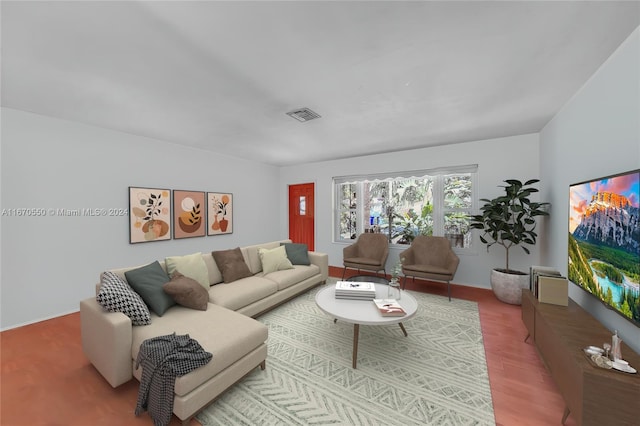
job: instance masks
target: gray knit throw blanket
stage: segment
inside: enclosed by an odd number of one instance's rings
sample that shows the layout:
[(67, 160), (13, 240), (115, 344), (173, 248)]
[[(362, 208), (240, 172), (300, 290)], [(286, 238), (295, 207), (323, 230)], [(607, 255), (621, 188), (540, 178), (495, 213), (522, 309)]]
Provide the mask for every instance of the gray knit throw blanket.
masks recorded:
[(198, 342), (187, 335), (178, 335), (174, 333), (170, 335), (160, 336), (143, 341), (135, 365), (136, 369), (142, 364), (142, 374), (135, 413), (136, 417), (146, 410), (150, 414), (155, 426), (167, 426), (170, 422), (173, 410), (174, 390), (176, 377), (182, 376), (208, 363), (212, 358), (212, 354), (205, 351)]

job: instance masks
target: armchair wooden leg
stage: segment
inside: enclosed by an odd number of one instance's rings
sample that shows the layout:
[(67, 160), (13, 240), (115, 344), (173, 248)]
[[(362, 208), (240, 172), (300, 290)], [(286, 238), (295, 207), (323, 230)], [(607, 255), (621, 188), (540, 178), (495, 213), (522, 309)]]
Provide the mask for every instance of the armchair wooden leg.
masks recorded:
[(348, 268), (344, 267), (343, 271), (342, 280), (344, 280), (344, 277), (346, 273), (346, 269)]
[(448, 295), (449, 301), (451, 301), (451, 294), (450, 283), (451, 282), (447, 281)]

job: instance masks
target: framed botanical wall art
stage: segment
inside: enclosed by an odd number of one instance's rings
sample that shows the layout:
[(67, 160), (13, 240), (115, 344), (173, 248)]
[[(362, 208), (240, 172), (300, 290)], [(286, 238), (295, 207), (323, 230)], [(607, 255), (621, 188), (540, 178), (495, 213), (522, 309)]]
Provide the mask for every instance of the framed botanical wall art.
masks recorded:
[(129, 187), (129, 223), (130, 243), (137, 243), (154, 241), (171, 240), (171, 192), (169, 189)]
[(205, 196), (205, 192), (191, 191), (173, 190), (173, 237), (176, 239), (205, 236), (205, 213), (206, 209)]
[(213, 235), (228, 234), (233, 233), (233, 195), (229, 193), (215, 193), (209, 192), (207, 195), (207, 230), (209, 236)]

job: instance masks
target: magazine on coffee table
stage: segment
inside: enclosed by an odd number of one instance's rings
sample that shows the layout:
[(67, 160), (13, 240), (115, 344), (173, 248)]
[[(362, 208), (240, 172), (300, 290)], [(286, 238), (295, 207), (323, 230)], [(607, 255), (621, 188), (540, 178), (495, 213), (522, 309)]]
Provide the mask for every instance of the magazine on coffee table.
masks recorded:
[(407, 315), (405, 311), (395, 299), (373, 299), (373, 301), (382, 316), (402, 316)]

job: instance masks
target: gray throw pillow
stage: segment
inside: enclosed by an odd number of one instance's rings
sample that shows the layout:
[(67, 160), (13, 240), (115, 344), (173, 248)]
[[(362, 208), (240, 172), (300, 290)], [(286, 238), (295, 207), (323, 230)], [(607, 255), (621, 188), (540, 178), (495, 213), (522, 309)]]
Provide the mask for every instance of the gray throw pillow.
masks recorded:
[(163, 285), (171, 280), (160, 265), (158, 260), (148, 265), (132, 270), (126, 271), (125, 276), (128, 282), (131, 286), (142, 298), (152, 311), (161, 316), (172, 306), (176, 304), (172, 297), (165, 293), (163, 289)]
[(109, 312), (121, 312), (130, 318), (133, 326), (146, 325), (151, 323), (149, 310), (142, 298), (122, 279), (117, 275), (110, 271), (105, 271), (101, 276), (101, 285), (95, 300)]
[(308, 256), (308, 247), (306, 244), (296, 243), (280, 243), (285, 246), (286, 253), (288, 258), (293, 265), (310, 265), (311, 263)]
[(252, 276), (252, 274), (242, 255), (240, 248), (221, 251), (213, 251), (212, 255), (221, 273), (225, 283), (229, 283), (243, 278)]
[(193, 279), (183, 275), (177, 271), (172, 274), (171, 281), (163, 285), (163, 290), (173, 298), (177, 304), (193, 309), (205, 311), (207, 310), (209, 296), (207, 291), (200, 283)]

